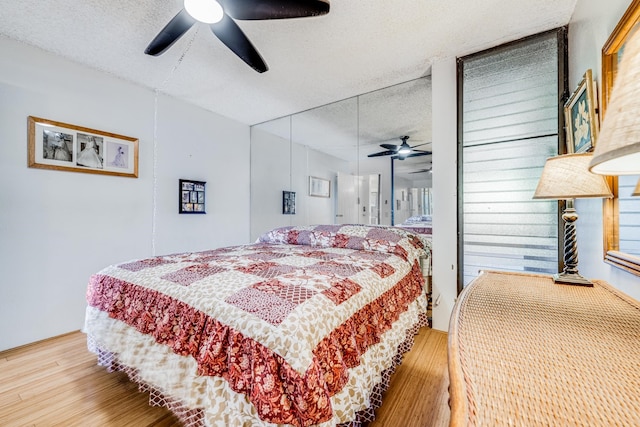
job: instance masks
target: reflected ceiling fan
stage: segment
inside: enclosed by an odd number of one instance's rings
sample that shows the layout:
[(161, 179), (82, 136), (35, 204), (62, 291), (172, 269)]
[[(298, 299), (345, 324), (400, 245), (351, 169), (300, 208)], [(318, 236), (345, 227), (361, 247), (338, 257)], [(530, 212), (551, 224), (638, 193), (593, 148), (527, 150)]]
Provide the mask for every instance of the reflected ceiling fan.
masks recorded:
[(422, 169), (414, 171), (408, 172), (409, 174), (424, 173), (430, 172), (432, 169), (433, 168), (428, 168), (426, 169)]
[(329, 11), (329, 0), (184, 0), (184, 8), (158, 33), (145, 50), (146, 54), (156, 56), (162, 54), (193, 26), (197, 22), (208, 23), (215, 36), (245, 62), (255, 70), (260, 73), (267, 71), (268, 67), (258, 52), (234, 20), (262, 20), (299, 18), (326, 15)]
[(406, 141), (411, 137), (407, 136), (403, 136), (399, 138), (403, 141), (401, 145), (385, 144), (380, 144), (380, 147), (387, 149), (383, 151), (377, 153), (369, 154), (368, 157), (373, 157), (386, 156), (390, 155), (393, 159), (404, 160), (405, 158), (412, 157), (423, 156), (433, 154), (429, 151), (420, 150), (416, 150), (415, 148), (423, 145), (427, 145), (428, 143), (419, 144), (414, 146), (410, 146)]

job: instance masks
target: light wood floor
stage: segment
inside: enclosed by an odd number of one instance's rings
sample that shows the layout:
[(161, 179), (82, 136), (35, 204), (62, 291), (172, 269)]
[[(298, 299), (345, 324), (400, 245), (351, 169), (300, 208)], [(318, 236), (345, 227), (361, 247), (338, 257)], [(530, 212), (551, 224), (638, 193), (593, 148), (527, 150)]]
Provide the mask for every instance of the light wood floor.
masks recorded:
[[(141, 426), (180, 426), (176, 418), (165, 409), (148, 405), (148, 395), (137, 391), (137, 386), (120, 373), (107, 373), (104, 368), (96, 366), (96, 356), (86, 350), (86, 336), (79, 331), (0, 353), (0, 426), (6, 427), (13, 426)], [(448, 378), (446, 360), (446, 333), (423, 328), (416, 338), (416, 343), (394, 375), (376, 419), (369, 427), (436, 427), (449, 425), (448, 392)]]

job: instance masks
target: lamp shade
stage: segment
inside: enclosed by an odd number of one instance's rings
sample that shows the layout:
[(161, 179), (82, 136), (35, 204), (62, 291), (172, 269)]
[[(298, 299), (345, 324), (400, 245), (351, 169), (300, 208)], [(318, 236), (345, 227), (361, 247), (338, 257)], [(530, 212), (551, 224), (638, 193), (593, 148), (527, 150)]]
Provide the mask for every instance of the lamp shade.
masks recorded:
[(632, 196), (640, 196), (640, 180), (639, 180), (633, 192), (632, 191)]
[(562, 199), (585, 198), (611, 198), (613, 195), (604, 177), (589, 172), (588, 168), (593, 156), (591, 153), (580, 153), (578, 154), (566, 154), (548, 158), (546, 162), (533, 197), (535, 199)]
[(636, 174), (640, 172), (640, 31), (636, 31), (625, 45), (622, 60), (620, 64), (605, 117), (602, 123), (600, 132), (589, 169), (594, 173), (606, 175), (619, 175)]

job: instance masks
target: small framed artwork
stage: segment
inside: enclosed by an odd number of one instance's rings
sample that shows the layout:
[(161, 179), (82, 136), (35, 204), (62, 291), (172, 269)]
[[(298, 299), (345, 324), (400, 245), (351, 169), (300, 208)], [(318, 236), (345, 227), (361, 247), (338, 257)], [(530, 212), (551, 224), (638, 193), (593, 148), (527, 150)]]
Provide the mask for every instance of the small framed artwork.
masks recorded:
[(292, 215), (296, 213), (296, 208), (295, 199), (296, 193), (291, 191), (283, 191), (282, 213), (285, 214)]
[(31, 116), (28, 116), (28, 167), (33, 168), (48, 169), (120, 176), (138, 178), (138, 139), (74, 125)]
[(179, 181), (179, 214), (205, 214), (205, 188), (206, 182), (181, 179)]
[(576, 90), (565, 104), (564, 109), (565, 120), (567, 139), (567, 153), (580, 153), (593, 150), (596, 141), (598, 129), (598, 121), (596, 113), (597, 105), (597, 100), (591, 68), (584, 75), (582, 80)]
[(321, 197), (330, 198), (330, 180), (320, 178), (311, 176), (309, 178), (309, 195), (316, 197)]

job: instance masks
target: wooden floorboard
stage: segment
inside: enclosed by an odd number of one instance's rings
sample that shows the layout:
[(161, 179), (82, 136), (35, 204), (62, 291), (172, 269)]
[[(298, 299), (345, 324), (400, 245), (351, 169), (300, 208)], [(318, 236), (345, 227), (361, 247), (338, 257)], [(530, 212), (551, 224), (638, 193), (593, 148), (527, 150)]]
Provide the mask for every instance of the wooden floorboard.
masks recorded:
[(406, 354), (403, 363), (398, 369), (392, 378), (389, 388), (384, 396), (382, 407), (376, 412), (376, 420), (369, 427), (407, 427), (446, 426), (449, 422), (447, 357), (446, 353), (447, 337), (445, 333), (426, 329), (422, 329), (416, 339), (416, 343), (410, 352)]
[[(96, 356), (87, 350), (85, 334), (75, 332), (0, 353), (0, 426), (6, 427), (43, 426), (172, 427), (181, 425), (166, 408), (148, 406), (148, 393), (139, 392), (136, 385), (128, 380), (124, 373), (110, 373), (96, 364)], [(423, 328), (417, 336), (413, 349), (405, 355), (403, 363), (393, 375), (389, 390), (385, 393), (382, 407), (376, 413), (376, 420), (368, 427), (436, 427), (447, 426), (449, 422), (446, 333)]]

